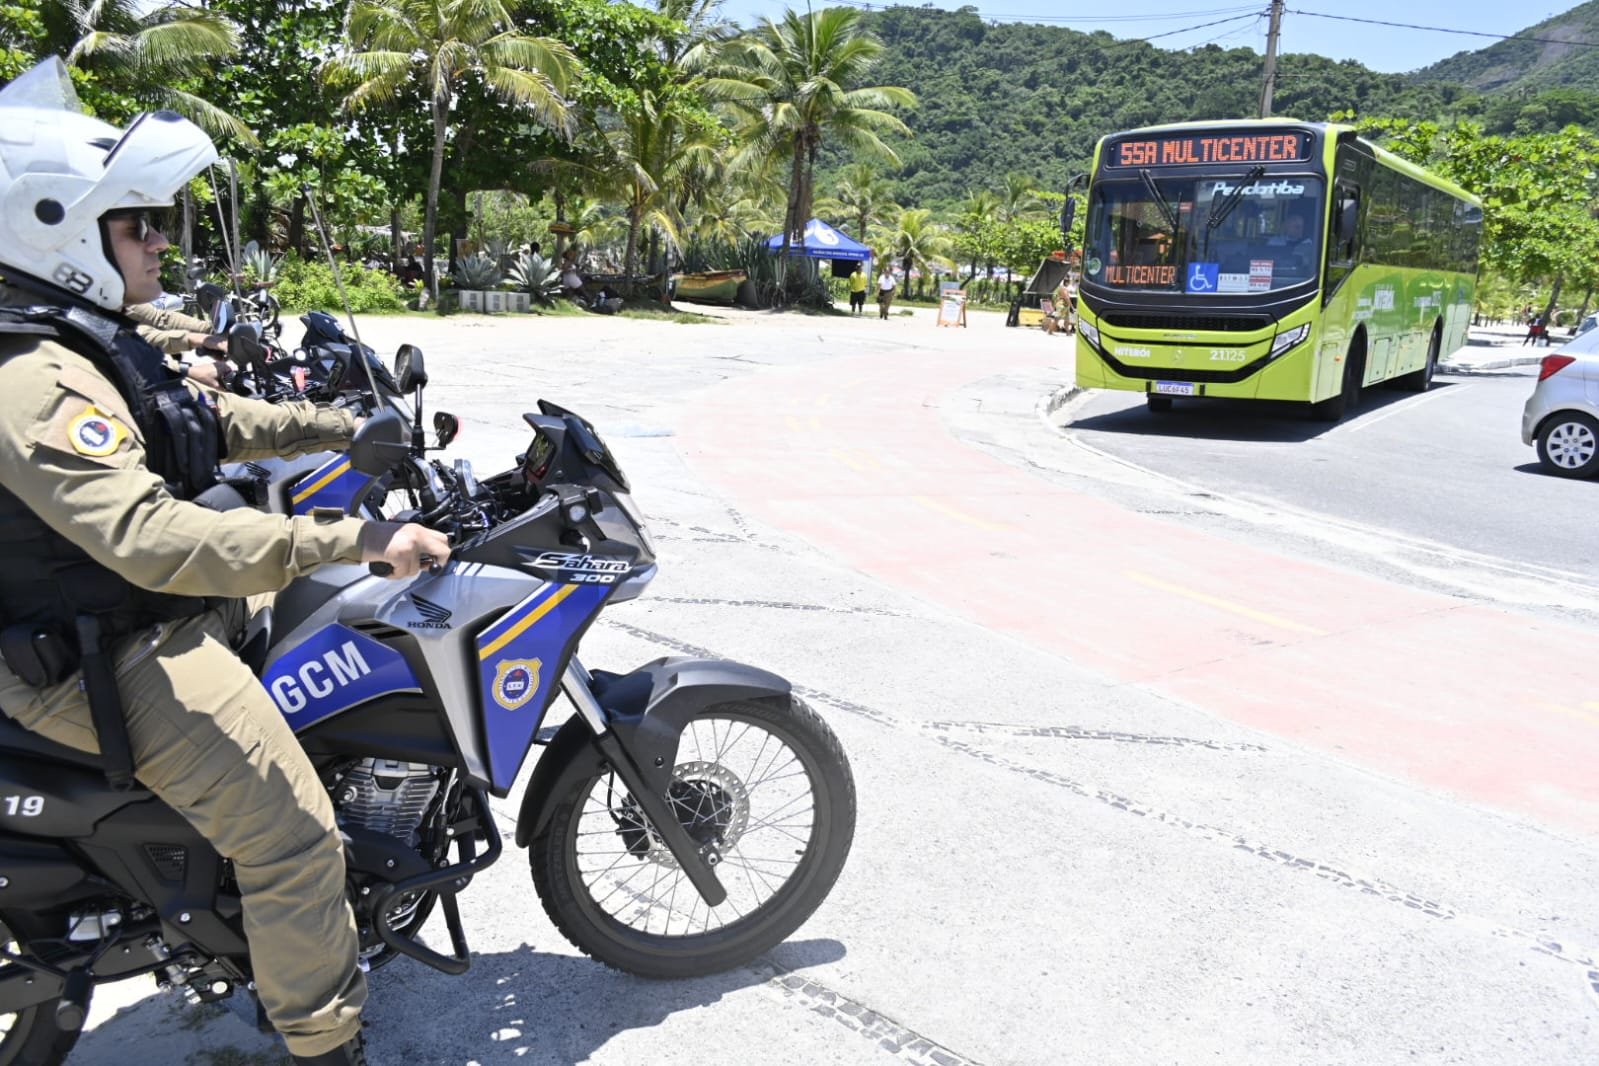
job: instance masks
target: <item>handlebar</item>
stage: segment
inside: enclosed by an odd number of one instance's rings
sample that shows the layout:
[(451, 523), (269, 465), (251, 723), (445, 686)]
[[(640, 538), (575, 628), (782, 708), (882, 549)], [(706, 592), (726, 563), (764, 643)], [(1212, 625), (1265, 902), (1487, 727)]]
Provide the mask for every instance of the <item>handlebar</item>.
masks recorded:
[[(368, 564), (369, 573), (373, 576), (386, 578), (392, 576), (394, 570), (391, 564), (381, 561), (375, 561)], [(436, 557), (429, 555), (421, 555), (421, 562), (431, 575), (438, 575), (444, 572), (444, 566), (440, 565)]]

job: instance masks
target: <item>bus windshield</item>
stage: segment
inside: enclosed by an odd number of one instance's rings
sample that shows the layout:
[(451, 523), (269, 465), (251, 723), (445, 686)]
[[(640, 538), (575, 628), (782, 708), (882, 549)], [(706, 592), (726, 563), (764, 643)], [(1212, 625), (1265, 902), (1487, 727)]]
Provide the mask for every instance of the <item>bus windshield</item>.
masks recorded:
[(1200, 295), (1262, 293), (1301, 285), (1316, 278), (1320, 262), (1323, 183), (1311, 176), (1265, 176), (1259, 168), (1225, 176), (1155, 178), (1148, 170), (1095, 183), (1085, 237), (1084, 280), (1118, 290), (1152, 290)]

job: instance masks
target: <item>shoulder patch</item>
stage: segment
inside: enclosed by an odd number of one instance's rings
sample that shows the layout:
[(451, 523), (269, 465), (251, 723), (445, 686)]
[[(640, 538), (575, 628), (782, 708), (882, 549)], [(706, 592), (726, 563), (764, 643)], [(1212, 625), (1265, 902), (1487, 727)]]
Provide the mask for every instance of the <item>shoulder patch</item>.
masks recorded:
[(114, 418), (91, 404), (69, 424), (68, 435), (70, 446), (77, 452), (90, 457), (103, 458), (116, 452), (127, 435), (127, 430)]

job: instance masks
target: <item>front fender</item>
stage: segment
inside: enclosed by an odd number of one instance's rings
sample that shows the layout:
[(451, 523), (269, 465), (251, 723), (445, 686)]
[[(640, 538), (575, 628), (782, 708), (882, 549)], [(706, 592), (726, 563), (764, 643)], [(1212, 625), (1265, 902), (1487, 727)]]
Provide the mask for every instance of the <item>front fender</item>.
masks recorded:
[[(667, 791), (676, 759), (679, 735), (690, 719), (710, 706), (740, 700), (788, 697), (792, 686), (782, 677), (758, 668), (730, 661), (678, 657), (658, 659), (624, 675), (593, 673), (593, 692), (610, 719), (612, 732), (647, 780), (662, 795)], [(565, 723), (538, 762), (522, 802), (515, 840), (523, 848), (547, 823), (559, 798), (582, 780), (604, 769), (605, 760), (594, 743), (594, 734), (581, 716), (574, 716)]]

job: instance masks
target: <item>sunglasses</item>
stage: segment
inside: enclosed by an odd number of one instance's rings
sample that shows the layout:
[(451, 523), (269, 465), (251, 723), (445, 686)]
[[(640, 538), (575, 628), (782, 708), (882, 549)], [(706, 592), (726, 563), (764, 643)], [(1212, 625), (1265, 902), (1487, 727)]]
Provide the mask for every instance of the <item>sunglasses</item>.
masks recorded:
[(151, 234), (161, 230), (162, 224), (156, 213), (148, 209), (135, 209), (133, 210), (109, 212), (105, 217), (109, 220), (131, 223), (133, 238), (142, 243), (148, 241)]

